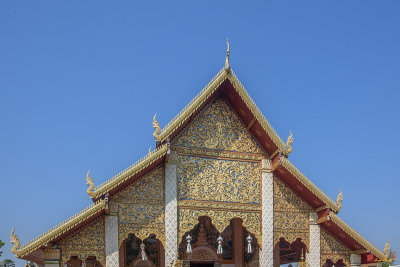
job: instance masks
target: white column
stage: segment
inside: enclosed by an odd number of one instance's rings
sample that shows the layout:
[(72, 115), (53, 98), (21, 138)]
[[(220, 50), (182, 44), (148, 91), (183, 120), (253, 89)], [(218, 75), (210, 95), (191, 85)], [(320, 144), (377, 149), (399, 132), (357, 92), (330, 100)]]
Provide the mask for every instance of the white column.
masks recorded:
[(105, 218), (105, 241), (106, 263), (106, 267), (119, 267), (119, 259), (118, 236), (118, 216), (112, 212), (110, 212), (110, 215), (106, 215)]
[(264, 267), (268, 267), (273, 266), (273, 251), (274, 247), (273, 240), (273, 174), (274, 173), (270, 172), (271, 166), (271, 161), (268, 159), (263, 159), (262, 162), (262, 249), (260, 252), (260, 266)]
[(165, 266), (169, 266), (173, 261), (177, 259), (178, 245), (178, 219), (177, 196), (177, 155), (175, 151), (171, 151), (171, 152), (167, 159), (168, 161), (165, 165), (165, 246)]
[(310, 226), (310, 237), (309, 252), (306, 260), (308, 264), (308, 266), (313, 267), (320, 267), (320, 225), (317, 223), (318, 219), (318, 214), (315, 212), (310, 212), (309, 219), (310, 223), (309, 228)]
[(60, 267), (61, 261), (61, 253), (60, 249), (54, 248), (47, 248), (45, 249), (44, 250), (44, 255), (45, 267)]
[(350, 266), (355, 267), (360, 267), (361, 265), (361, 255), (355, 254), (351, 254), (350, 257)]

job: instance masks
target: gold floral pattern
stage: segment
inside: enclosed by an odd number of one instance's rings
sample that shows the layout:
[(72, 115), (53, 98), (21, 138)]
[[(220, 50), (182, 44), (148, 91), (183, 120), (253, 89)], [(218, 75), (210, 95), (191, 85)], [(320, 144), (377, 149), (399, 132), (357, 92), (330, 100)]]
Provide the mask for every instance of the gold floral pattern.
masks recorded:
[(59, 243), (62, 253), (62, 266), (73, 256), (77, 256), (81, 260), (85, 260), (91, 256), (95, 256), (97, 261), (99, 261), (105, 267), (105, 255), (104, 232), (104, 217), (101, 217), (94, 222), (86, 226), (77, 232), (70, 236), (60, 241)]
[(164, 173), (162, 165), (144, 176), (114, 196), (111, 200), (114, 205), (117, 205), (118, 211), (119, 235), (119, 247), (131, 232), (132, 233), (142, 240), (146, 239), (151, 234), (155, 234), (157, 239), (159, 239), (165, 247), (165, 237), (164, 224), (165, 218), (164, 195)]
[(217, 99), (210, 104), (205, 110), (198, 115), (194, 120), (172, 144), (176, 146), (189, 147), (203, 148), (241, 152), (256, 153), (263, 154), (264, 152), (258, 144), (255, 138), (251, 135), (242, 122), (231, 108), (222, 100)]
[(260, 212), (248, 212), (221, 210), (194, 209), (179, 208), (179, 236), (178, 240), (181, 240), (185, 233), (190, 231), (194, 226), (198, 224), (198, 218), (202, 216), (208, 216), (212, 221), (212, 223), (219, 232), (222, 233), (226, 227), (230, 226), (230, 221), (234, 218), (241, 218), (243, 221), (243, 226), (250, 232), (254, 234), (257, 239), (259, 245), (261, 246), (262, 242), (261, 227), (261, 217)]
[(274, 177), (274, 244), (276, 244), (282, 236), (286, 241), (291, 242), (295, 241), (297, 238), (301, 238), (309, 249), (309, 212), (314, 211), (311, 207), (297, 195), (278, 178)]
[(346, 266), (350, 266), (350, 260), (351, 250), (345, 245), (335, 238), (325, 230), (321, 228), (321, 240), (320, 238), (321, 246), (321, 264), (324, 264), (329, 258), (334, 263), (341, 259)]
[(239, 203), (260, 204), (260, 186), (261, 172), (259, 163), (242, 161), (223, 160), (186, 156), (179, 156), (178, 165), (178, 177), (179, 199), (184, 200), (201, 200)]

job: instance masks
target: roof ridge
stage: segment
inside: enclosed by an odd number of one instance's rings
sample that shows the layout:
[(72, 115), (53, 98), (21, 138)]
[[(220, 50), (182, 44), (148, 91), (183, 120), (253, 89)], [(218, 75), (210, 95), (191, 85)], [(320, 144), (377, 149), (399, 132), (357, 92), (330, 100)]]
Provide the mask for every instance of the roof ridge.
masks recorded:
[(339, 212), (339, 209), (335, 202), (320, 189), (308, 178), (298, 169), (285, 157), (281, 157), (280, 160), (283, 166), (287, 168), (292, 174), (298, 178), (300, 178), (299, 181), (308, 189), (312, 192), (314, 193), (326, 204), (335, 212)]
[(205, 87), (186, 105), (173, 119), (168, 122), (166, 126), (162, 129), (160, 136), (160, 142), (164, 141), (173, 130), (172, 128), (173, 124), (178, 124), (178, 127), (181, 123), (178, 119), (183, 118), (182, 115), (187, 112), (191, 112), (191, 106), (195, 104), (195, 102), (203, 100), (204, 102), (204, 99), (200, 99), (204, 94), (207, 90), (213, 89), (217, 89), (219, 84), (223, 82), (225, 79), (221, 81), (215, 86), (215, 82), (222, 77), (222, 78), (226, 78), (227, 74), (226, 70), (224, 68), (219, 71)]
[[(280, 149), (281, 150), (287, 154), (287, 149), (282, 139), (279, 135), (274, 129), (265, 116), (258, 107), (257, 105), (243, 85), (238, 78), (234, 71), (231, 68), (230, 73), (230, 75), (228, 75), (228, 80), (231, 76), (233, 78), (233, 82), (237, 84), (241, 90), (241, 91), (237, 90), (237, 91), (253, 114), (255, 114), (257, 119), (266, 132), (270, 135), (271, 139), (273, 139), (274, 142)], [(248, 98), (246, 99), (243, 98)], [(262, 124), (267, 124), (265, 125)]]
[(95, 188), (93, 192), (93, 198), (99, 197), (104, 192), (123, 182), (132, 175), (142, 168), (147, 166), (153, 162), (155, 157), (156, 160), (166, 152), (168, 148), (168, 144), (163, 144), (138, 160), (127, 168), (112, 177)]
[(18, 250), (14, 253), (19, 257), (20, 257), (32, 252), (48, 242), (64, 233), (68, 230), (75, 226), (82, 221), (87, 218), (101, 210), (105, 207), (105, 200), (98, 200), (79, 212), (70, 217), (57, 225), (51, 228), (47, 231), (38, 236), (32, 240), (26, 243)]
[(362, 236), (345, 222), (337, 215), (333, 213), (329, 215), (332, 221), (337, 224), (352, 237), (363, 245), (374, 255), (379, 258), (382, 259), (384, 258), (384, 254), (377, 248), (375, 246)]

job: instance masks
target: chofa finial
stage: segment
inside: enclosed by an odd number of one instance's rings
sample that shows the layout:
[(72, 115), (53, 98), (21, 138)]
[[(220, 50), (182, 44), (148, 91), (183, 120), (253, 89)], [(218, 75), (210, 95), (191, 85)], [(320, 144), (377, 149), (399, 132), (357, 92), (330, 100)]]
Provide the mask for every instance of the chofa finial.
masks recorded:
[(287, 157), (293, 150), (293, 146), (292, 148), (293, 140), (293, 135), (291, 131), (290, 130), (290, 135), (287, 140), (286, 145), (287, 152), (286, 155)]
[(14, 232), (15, 231), (15, 227), (14, 226), (11, 232), (11, 237), (10, 235), (11, 242), (13, 245), (12, 249), (11, 247), (11, 252), (15, 254), (17, 253), (17, 251), (20, 247), (20, 242), (17, 236)]
[(153, 135), (156, 140), (156, 141), (160, 141), (160, 137), (161, 129), (159, 123), (156, 118), (156, 114), (157, 116), (156, 112), (153, 118), (153, 129), (155, 129), (155, 133), (154, 131)]
[(338, 196), (336, 202), (337, 207), (338, 205), (338, 211), (340, 211), (342, 207), (343, 195), (343, 193), (341, 189), (340, 188), (340, 192)]
[(388, 239), (387, 241), (384, 248), (384, 261), (385, 261), (389, 260), (390, 256), (390, 244)]
[(89, 186), (87, 190), (87, 194), (92, 198), (94, 197), (94, 189), (95, 187), (94, 182), (92, 178), (91, 176), (90, 178), (90, 168), (88, 172), (87, 171), (86, 184)]
[(227, 53), (226, 57), (225, 68), (224, 66), (225, 71), (229, 71), (230, 69), (229, 59), (230, 53), (230, 46), (228, 38), (227, 37), (226, 43), (227, 41)]

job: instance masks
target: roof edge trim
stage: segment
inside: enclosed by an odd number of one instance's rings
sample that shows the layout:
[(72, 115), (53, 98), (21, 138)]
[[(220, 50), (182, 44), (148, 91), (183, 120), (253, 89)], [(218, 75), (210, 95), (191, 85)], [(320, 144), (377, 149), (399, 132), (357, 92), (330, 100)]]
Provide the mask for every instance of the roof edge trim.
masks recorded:
[(384, 259), (384, 254), (372, 244), (367, 240), (363, 237), (356, 231), (347, 224), (339, 217), (335, 214), (330, 214), (331, 221), (338, 225), (341, 228), (349, 235), (362, 245), (374, 255), (380, 259)]
[(71, 229), (78, 224), (89, 218), (105, 208), (105, 200), (99, 200), (92, 204), (83, 210), (76, 214), (44, 233), (27, 243), (22, 246), (22, 248), (16, 251), (15, 254), (19, 258), (31, 253), (47, 243), (50, 242), (62, 234)]

